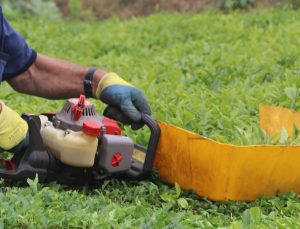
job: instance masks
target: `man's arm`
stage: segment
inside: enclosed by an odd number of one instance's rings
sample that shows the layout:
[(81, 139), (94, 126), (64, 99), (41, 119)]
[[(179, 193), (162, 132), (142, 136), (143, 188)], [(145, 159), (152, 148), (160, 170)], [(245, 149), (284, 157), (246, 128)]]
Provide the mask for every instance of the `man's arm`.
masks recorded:
[[(35, 61), (26, 71), (19, 75), (8, 80), (8, 82), (15, 90), (19, 92), (42, 97), (50, 99), (64, 99), (73, 97), (77, 97), (81, 94), (84, 94), (83, 82), (88, 69), (87, 67), (83, 67), (66, 61), (53, 58), (40, 54), (38, 54)], [(101, 79), (106, 73), (104, 70), (98, 69), (95, 73), (93, 79), (93, 95), (96, 99), (96, 91), (98, 84)]]
[[(24, 72), (7, 80), (10, 85), (18, 92), (24, 93), (51, 99), (64, 99), (73, 97), (77, 97), (81, 94), (84, 94), (84, 86), (83, 82), (88, 71), (88, 67), (83, 67), (66, 61), (53, 58), (38, 54), (37, 57), (33, 64)], [(131, 124), (133, 129), (137, 129), (143, 126), (141, 122), (141, 113), (151, 114), (151, 110), (143, 93), (114, 73), (108, 73), (104, 70), (98, 69), (94, 74), (92, 85), (92, 93), (94, 98), (97, 98), (108, 105), (105, 114), (108, 117), (121, 121), (121, 122)]]

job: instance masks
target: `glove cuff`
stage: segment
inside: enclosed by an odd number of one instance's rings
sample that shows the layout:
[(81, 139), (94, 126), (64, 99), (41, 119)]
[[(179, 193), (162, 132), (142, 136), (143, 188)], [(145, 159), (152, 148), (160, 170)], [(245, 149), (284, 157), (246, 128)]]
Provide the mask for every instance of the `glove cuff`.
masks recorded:
[(114, 85), (122, 85), (126, 86), (135, 87), (120, 77), (115, 73), (114, 72), (110, 72), (103, 76), (103, 77), (98, 84), (96, 92), (96, 97), (99, 98), (103, 90), (108, 87)]
[(8, 107), (1, 101), (0, 101), (2, 108), (0, 115), (0, 147), (5, 150), (9, 150), (16, 146), (24, 139), (26, 135), (28, 130), (28, 126), (25, 120), (24, 120), (19, 116), (20, 115)]

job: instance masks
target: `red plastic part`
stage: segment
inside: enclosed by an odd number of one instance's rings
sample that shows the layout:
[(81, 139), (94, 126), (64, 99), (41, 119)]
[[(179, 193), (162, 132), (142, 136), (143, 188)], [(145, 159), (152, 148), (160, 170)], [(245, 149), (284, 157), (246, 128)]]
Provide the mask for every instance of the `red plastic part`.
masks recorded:
[(112, 158), (111, 165), (114, 167), (118, 167), (120, 164), (123, 158), (122, 154), (120, 153), (115, 153)]
[(73, 119), (74, 121), (78, 121), (81, 117), (83, 114), (84, 109), (85, 105), (85, 101), (86, 99), (84, 95), (80, 95), (79, 100), (78, 98), (78, 103), (72, 107)]
[(117, 122), (115, 120), (107, 118), (108, 117), (104, 117), (103, 120), (103, 125), (105, 126), (106, 130), (106, 134), (115, 135), (119, 135), (120, 137), (121, 133), (121, 129)]
[(87, 120), (83, 122), (82, 130), (85, 134), (97, 137), (97, 135), (98, 137), (101, 131), (101, 125), (97, 122), (93, 120)]
[(16, 166), (11, 160), (0, 159), (0, 164), (5, 164), (7, 170), (13, 170), (17, 167)]

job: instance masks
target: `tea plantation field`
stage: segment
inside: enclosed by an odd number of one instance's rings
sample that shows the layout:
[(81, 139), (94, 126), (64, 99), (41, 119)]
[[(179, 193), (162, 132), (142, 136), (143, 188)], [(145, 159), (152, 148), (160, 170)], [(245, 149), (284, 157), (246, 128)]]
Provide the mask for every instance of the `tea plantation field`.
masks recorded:
[[(279, 105), (300, 111), (300, 11), (282, 10), (237, 12), (227, 14), (208, 12), (197, 14), (161, 14), (124, 21), (113, 19), (103, 22), (90, 22), (30, 19), (26, 20), (12, 18), (11, 22), (28, 41), (32, 47), (41, 53), (70, 60), (79, 64), (102, 67), (110, 71), (114, 71), (144, 91), (149, 101), (155, 118), (183, 127), (222, 142), (228, 142), (241, 145), (250, 144), (277, 143), (265, 136), (258, 124), (258, 107), (259, 103)], [(2, 181), (0, 185), (0, 228), (196, 228), (213, 228), (217, 227), (240, 228), (300, 228), (300, 197), (293, 193), (281, 194), (273, 198), (261, 197), (254, 203), (234, 202), (230, 201), (217, 203), (199, 197), (188, 191), (184, 192), (178, 187), (171, 187), (161, 184), (155, 175), (151, 179), (141, 182), (112, 180), (104, 182), (100, 188), (92, 190), (84, 189), (76, 190), (54, 184), (44, 185), (38, 184), (37, 180), (28, 182), (28, 187), (5, 187)], [(16, 93), (5, 83), (1, 84), (0, 97), (8, 105), (19, 112), (39, 113), (59, 110), (64, 101), (51, 101)], [(137, 140), (145, 142), (145, 134), (141, 131), (135, 134)], [(105, 106), (95, 100), (99, 113)]]

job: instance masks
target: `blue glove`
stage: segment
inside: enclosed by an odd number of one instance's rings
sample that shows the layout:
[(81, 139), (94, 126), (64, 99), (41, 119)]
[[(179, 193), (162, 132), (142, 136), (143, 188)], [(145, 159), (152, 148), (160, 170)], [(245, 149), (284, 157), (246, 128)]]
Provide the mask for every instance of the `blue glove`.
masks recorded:
[(96, 93), (97, 97), (104, 103), (108, 104), (108, 107), (105, 112), (104, 115), (108, 117), (124, 123), (125, 124), (131, 124), (132, 129), (139, 129), (144, 125), (141, 121), (141, 113), (145, 113), (151, 116), (151, 111), (145, 96), (142, 92), (121, 78), (115, 73), (107, 73), (101, 80), (98, 85)]

